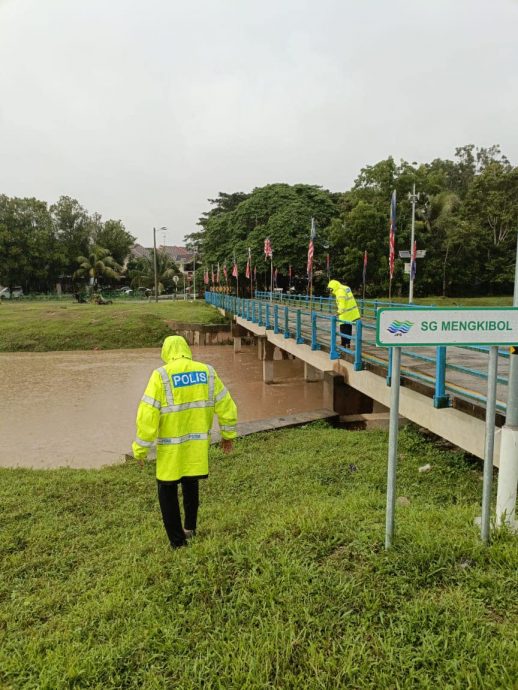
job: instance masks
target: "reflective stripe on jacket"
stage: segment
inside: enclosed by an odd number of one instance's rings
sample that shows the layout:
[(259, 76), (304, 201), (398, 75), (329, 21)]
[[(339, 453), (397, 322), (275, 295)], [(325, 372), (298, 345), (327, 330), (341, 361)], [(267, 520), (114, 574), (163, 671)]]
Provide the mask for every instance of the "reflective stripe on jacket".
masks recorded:
[[(152, 373), (138, 408), (136, 438), (132, 446), (133, 454), (138, 459), (146, 459), (149, 448), (156, 442), (157, 450), (156, 477), (163, 481), (175, 481), (185, 477), (203, 477), (208, 475), (208, 452), (214, 412), (218, 415), (222, 438), (231, 439), (236, 437), (237, 411), (235, 403), (212, 366), (190, 359), (190, 349), (184, 339), (177, 336), (171, 336), (163, 343), (162, 356), (166, 364)], [(175, 343), (167, 342), (179, 338)]]

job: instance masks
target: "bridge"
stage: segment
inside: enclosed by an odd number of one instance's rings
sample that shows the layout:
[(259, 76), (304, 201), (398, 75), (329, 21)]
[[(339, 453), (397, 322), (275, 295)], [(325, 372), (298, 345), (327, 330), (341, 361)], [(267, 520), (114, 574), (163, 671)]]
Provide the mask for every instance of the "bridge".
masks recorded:
[[(375, 346), (375, 327), (378, 309), (388, 306), (407, 308), (411, 305), (375, 300), (358, 300), (362, 319), (352, 323), (349, 343), (343, 343), (333, 298), (256, 292), (253, 300), (214, 292), (206, 292), (205, 300), (232, 318), (235, 348), (239, 350), (242, 336), (253, 335), (257, 339), (260, 357), (263, 361), (263, 380), (270, 384), (290, 366), (286, 360), (296, 358), (304, 363), (304, 375), (307, 381), (323, 380), (325, 407), (341, 415), (367, 415), (389, 408), (392, 349)], [(402, 348), (400, 410), (402, 416), (481, 459), (484, 455), (485, 413), (489, 347), (467, 346)], [(499, 354), (495, 446), (493, 460), (497, 467), (500, 451), (500, 427), (504, 425), (507, 394), (509, 352), (501, 347)]]

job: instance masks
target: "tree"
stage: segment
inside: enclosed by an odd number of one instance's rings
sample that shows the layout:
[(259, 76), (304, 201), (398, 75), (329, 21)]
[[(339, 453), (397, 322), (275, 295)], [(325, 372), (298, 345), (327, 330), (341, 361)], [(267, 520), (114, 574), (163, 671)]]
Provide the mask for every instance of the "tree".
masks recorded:
[[(143, 287), (154, 288), (155, 277), (153, 252), (150, 250), (146, 256), (133, 260), (128, 263), (127, 272), (133, 288)], [(163, 251), (157, 251), (157, 267), (158, 289), (160, 295), (167, 288), (171, 288), (174, 282), (173, 278), (180, 275), (180, 271), (174, 261)]]
[(77, 257), (87, 255), (91, 244), (91, 221), (86, 210), (76, 200), (66, 196), (61, 196), (57, 203), (49, 208), (54, 225), (54, 229), (64, 253), (64, 270), (66, 275), (72, 275), (77, 263)]
[(45, 290), (56, 280), (62, 268), (64, 257), (56, 236), (46, 203), (33, 198), (11, 198), (0, 194), (0, 283), (11, 286), (21, 284), (27, 292), (31, 290)]
[(87, 256), (81, 256), (77, 257), (77, 262), (79, 267), (74, 274), (74, 278), (87, 278), (94, 289), (98, 286), (100, 277), (105, 277), (117, 281), (120, 277), (120, 271), (121, 267), (117, 264), (107, 249), (97, 246), (93, 246)]
[(121, 220), (113, 220), (109, 219), (97, 227), (92, 239), (96, 245), (106, 248), (117, 263), (123, 265), (127, 258), (134, 243), (136, 238), (127, 231)]

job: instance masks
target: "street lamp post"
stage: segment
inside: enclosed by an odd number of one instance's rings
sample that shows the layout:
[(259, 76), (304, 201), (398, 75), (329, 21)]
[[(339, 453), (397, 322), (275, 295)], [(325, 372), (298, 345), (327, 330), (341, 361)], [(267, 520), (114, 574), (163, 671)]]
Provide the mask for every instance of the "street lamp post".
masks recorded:
[[(156, 229), (154, 226), (153, 231), (153, 235), (154, 265), (154, 282), (155, 302), (158, 302), (158, 283), (157, 260), (156, 235)], [(165, 232), (167, 231), (167, 227), (163, 226), (159, 229), (164, 232), (164, 247), (165, 245)]]
[(415, 187), (415, 182), (413, 185), (413, 190), (411, 194), (409, 194), (409, 198), (412, 204), (411, 234), (410, 251), (410, 268), (409, 295), (409, 304), (413, 303), (414, 281), (414, 275), (412, 269), (412, 263), (414, 259), (415, 226), (415, 210), (416, 202), (419, 198), (419, 194), (416, 194)]
[(156, 237), (156, 229), (157, 228), (153, 227), (153, 237), (154, 259), (154, 282), (155, 302), (158, 303), (158, 285), (157, 264), (157, 260)]

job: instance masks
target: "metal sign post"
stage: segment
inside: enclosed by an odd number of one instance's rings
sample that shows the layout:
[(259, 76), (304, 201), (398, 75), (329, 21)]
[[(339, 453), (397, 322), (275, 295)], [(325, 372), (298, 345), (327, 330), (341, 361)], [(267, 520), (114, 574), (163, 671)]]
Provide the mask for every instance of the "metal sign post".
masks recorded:
[(396, 486), (397, 464), (397, 455), (399, 420), (400, 367), (401, 357), (401, 347), (395, 347), (393, 351), (390, 405), (389, 436), (388, 466), (387, 475), (386, 523), (385, 532), (385, 548), (389, 549), (392, 544), (395, 520)]
[(486, 413), (485, 447), (484, 458), (483, 485), (482, 510), (481, 521), (481, 538), (484, 543), (488, 545), (490, 532), (490, 511), (491, 493), (493, 469), (493, 462), (495, 427), (496, 397), (496, 393), (498, 362), (498, 346), (491, 346), (489, 356)]
[(491, 482), (492, 478), (495, 426), (496, 392), (498, 357), (498, 345), (512, 345), (518, 342), (518, 308), (478, 308), (472, 309), (415, 307), (406, 309), (388, 308), (378, 310), (376, 329), (376, 342), (378, 346), (393, 348), (391, 390), (386, 515), (385, 548), (390, 548), (393, 540), (395, 521), (397, 457), (401, 351), (403, 346), (437, 346), (470, 344), (475, 345), (490, 345), (488, 373), (488, 385), (486, 415), (486, 430), (484, 464), (484, 480), (482, 506), (481, 535), (485, 543), (489, 541)]

